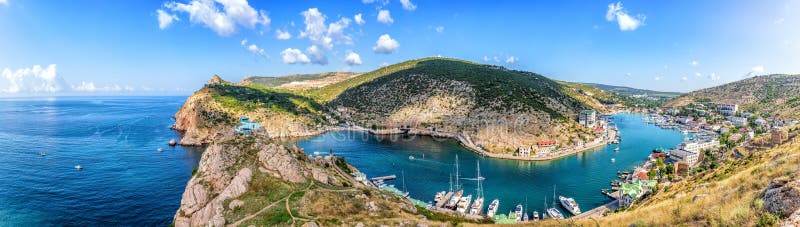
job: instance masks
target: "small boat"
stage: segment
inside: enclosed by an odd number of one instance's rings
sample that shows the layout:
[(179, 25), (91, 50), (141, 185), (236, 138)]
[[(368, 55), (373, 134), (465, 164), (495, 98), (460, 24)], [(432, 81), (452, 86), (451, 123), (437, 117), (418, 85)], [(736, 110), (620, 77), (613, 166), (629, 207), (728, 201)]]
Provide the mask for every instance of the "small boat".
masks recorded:
[(564, 219), (564, 217), (562, 213), (557, 209), (553, 207), (554, 208), (548, 208), (547, 211), (548, 216), (552, 219)]
[(163, 149), (162, 148), (158, 148), (157, 151), (159, 152), (163, 152)]
[(523, 208), (521, 204), (518, 204), (515, 208), (514, 213), (516, 217), (516, 221), (518, 222), (522, 220), (522, 215), (523, 211), (522, 210)]
[(82, 170), (84, 168), (80, 165), (76, 165), (74, 168), (78, 170)]
[(467, 213), (469, 208), (472, 201), (472, 195), (468, 195), (466, 196), (461, 198), (458, 203), (457, 206), (456, 211), (462, 214), (466, 214)]
[(559, 200), (561, 204), (566, 210), (574, 215), (577, 215), (581, 213), (579, 206), (576, 201), (572, 198), (565, 197), (563, 196), (558, 196)]
[(410, 159), (408, 160), (413, 160), (416, 158), (412, 155), (411, 154), (408, 158)]
[(482, 213), (482, 209), (484, 202), (484, 198), (478, 197), (480, 198), (476, 198), (471, 207), (469, 214), (475, 215), (479, 215)]
[(445, 198), (443, 197), (447, 194), (446, 193), (445, 191), (442, 191), (438, 192), (435, 196), (435, 197), (434, 201), (438, 203), (441, 200)]
[(494, 217), (495, 213), (496, 214), (499, 207), (499, 201), (498, 199), (494, 199), (489, 205), (487, 211), (487, 216), (490, 217)]
[(537, 211), (534, 211), (533, 214), (533, 221), (538, 221), (540, 219), (539, 214)]
[(621, 148), (617, 147), (613, 150), (615, 151), (619, 151), (620, 149)]
[(44, 152), (40, 152), (39, 155), (42, 156), (46, 156), (46, 153)]
[(529, 221), (529, 217), (527, 213), (524, 213), (523, 216), (523, 222), (527, 222)]
[(445, 206), (446, 208), (451, 209), (455, 209), (460, 199), (463, 194), (463, 190), (459, 190), (452, 196)]
[(615, 162), (615, 158), (611, 158), (611, 162)]

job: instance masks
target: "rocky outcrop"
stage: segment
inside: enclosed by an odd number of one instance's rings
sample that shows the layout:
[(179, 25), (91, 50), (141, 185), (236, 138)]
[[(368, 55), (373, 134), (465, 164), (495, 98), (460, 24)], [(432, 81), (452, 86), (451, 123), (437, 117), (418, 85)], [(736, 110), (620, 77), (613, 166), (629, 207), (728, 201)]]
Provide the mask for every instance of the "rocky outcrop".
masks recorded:
[[(226, 222), (222, 215), (226, 209), (232, 210), (239, 206), (245, 205), (243, 201), (235, 199), (248, 191), (248, 186), (254, 175), (254, 168), (273, 177), (294, 183), (306, 182), (311, 179), (326, 184), (341, 185), (340, 181), (324, 167), (326, 163), (332, 163), (331, 159), (309, 159), (302, 150), (296, 147), (287, 148), (281, 145), (273, 144), (266, 139), (252, 136), (245, 137), (233, 137), (228, 140), (217, 142), (209, 146), (203, 154), (196, 173), (190, 180), (183, 195), (180, 208), (175, 216), (175, 226), (223, 226)], [(226, 207), (224, 201), (231, 201)]]
[(788, 177), (782, 177), (773, 180), (766, 190), (763, 197), (764, 207), (770, 213), (788, 216), (799, 211), (800, 211), (800, 180), (794, 180)]

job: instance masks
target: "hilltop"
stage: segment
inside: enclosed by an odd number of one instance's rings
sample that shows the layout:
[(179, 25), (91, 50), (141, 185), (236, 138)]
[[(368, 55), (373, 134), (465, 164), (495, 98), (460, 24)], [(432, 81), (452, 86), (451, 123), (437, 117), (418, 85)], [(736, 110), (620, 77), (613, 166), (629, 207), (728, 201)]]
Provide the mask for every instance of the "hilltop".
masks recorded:
[(584, 83), (582, 84), (590, 86), (610, 92), (625, 96), (646, 95), (650, 97), (663, 98), (668, 99), (677, 97), (683, 94), (679, 92), (670, 92), (658, 91), (643, 89), (634, 88), (622, 86), (610, 85), (601, 84), (593, 83)]
[(244, 85), (252, 85), (250, 84), (258, 85), (269, 88), (300, 89), (319, 88), (340, 82), (357, 76), (360, 73), (342, 72), (325, 72), (327, 73), (307, 74), (301, 74), (273, 77), (247, 77), (239, 84)]
[(773, 116), (775, 115), (783, 117), (796, 118), (800, 117), (800, 75), (775, 74), (773, 75), (757, 76), (722, 85), (691, 92), (681, 96), (667, 103), (666, 106), (682, 106), (694, 102), (706, 102), (739, 104), (741, 110), (753, 113), (757, 113), (767, 116)]

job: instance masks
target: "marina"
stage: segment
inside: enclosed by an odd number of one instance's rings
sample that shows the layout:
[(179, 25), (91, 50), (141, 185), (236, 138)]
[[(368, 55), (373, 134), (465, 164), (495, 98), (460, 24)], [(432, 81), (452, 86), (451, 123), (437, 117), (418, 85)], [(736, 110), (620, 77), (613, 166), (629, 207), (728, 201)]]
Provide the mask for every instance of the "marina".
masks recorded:
[[(623, 136), (616, 145), (603, 147), (555, 160), (534, 162), (526, 161), (486, 158), (465, 149), (453, 140), (421, 136), (375, 135), (348, 131), (331, 132), (317, 136), (302, 139), (296, 143), (308, 153), (333, 150), (334, 154), (344, 158), (369, 176), (396, 176), (404, 172), (408, 197), (428, 202), (435, 209), (451, 210), (455, 214), (462, 197), (470, 196), (471, 204), (466, 206), (465, 215), (473, 215), (472, 208), (482, 197), (484, 203), (479, 213), (505, 216), (509, 219), (516, 219), (515, 209), (517, 204), (525, 204), (525, 197), (532, 199), (529, 206), (525, 205), (521, 221), (527, 213), (530, 222), (536, 219), (532, 211), (540, 211), (540, 218), (553, 218), (549, 214), (558, 211), (564, 218), (573, 215), (556, 202), (559, 195), (572, 199), (582, 207), (594, 208), (602, 206), (614, 200), (600, 191), (611, 187), (610, 182), (621, 179), (619, 174), (643, 164), (653, 149), (673, 147), (684, 138), (680, 131), (662, 128), (644, 121), (642, 114), (617, 114), (609, 118)], [(557, 195), (553, 195), (553, 184), (558, 186)], [(477, 195), (479, 185), (483, 195)], [(409, 160), (409, 156), (417, 157)], [(616, 162), (608, 162), (613, 158)], [(545, 197), (550, 201), (544, 202)]]

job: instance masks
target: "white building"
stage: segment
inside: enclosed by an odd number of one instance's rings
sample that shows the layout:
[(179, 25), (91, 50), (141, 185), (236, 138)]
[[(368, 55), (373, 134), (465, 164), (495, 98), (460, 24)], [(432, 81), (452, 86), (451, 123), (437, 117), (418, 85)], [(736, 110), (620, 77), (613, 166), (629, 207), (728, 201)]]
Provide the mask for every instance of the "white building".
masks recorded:
[(729, 104), (719, 103), (721, 104), (717, 104), (717, 108), (723, 115), (730, 116), (735, 114), (738, 110), (738, 105), (736, 104)]
[(596, 111), (592, 110), (584, 110), (579, 113), (579, 123), (589, 128), (593, 128), (595, 126), (597, 119), (596, 115)]
[(734, 126), (741, 127), (747, 125), (747, 121), (748, 119), (743, 117), (739, 117), (729, 116), (731, 117), (727, 117), (727, 120), (731, 122)]
[(693, 166), (697, 164), (699, 155), (696, 152), (688, 151), (680, 149), (676, 149), (669, 151), (669, 155), (670, 159), (676, 162), (685, 162), (689, 164), (689, 166)]
[(704, 150), (707, 150), (719, 147), (720, 145), (719, 140), (715, 139), (710, 139), (712, 140), (698, 141), (694, 141), (684, 142), (677, 145), (677, 149), (689, 151), (697, 153), (699, 153)]

